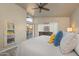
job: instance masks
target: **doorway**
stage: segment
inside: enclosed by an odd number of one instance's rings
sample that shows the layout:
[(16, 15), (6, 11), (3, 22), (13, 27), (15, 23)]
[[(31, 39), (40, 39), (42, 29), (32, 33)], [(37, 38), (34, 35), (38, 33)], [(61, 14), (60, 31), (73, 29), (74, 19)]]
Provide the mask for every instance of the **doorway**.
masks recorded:
[(33, 18), (31, 17), (27, 17), (26, 20), (27, 23), (26, 26), (27, 31), (26, 29), (26, 35), (27, 39), (33, 38), (34, 36), (34, 29)]
[(27, 34), (27, 39), (29, 39), (33, 37), (33, 24), (27, 24), (26, 28), (27, 26), (27, 31), (26, 34), (27, 32), (26, 36)]

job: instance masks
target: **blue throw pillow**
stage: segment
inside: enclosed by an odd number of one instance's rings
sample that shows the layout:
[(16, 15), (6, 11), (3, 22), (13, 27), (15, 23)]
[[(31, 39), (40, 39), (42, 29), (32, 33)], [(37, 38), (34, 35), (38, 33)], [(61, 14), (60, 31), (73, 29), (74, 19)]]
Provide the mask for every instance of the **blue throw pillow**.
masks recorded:
[(60, 42), (63, 36), (63, 32), (61, 31), (59, 31), (56, 35), (54, 40), (54, 44), (55, 46), (59, 46), (60, 44)]

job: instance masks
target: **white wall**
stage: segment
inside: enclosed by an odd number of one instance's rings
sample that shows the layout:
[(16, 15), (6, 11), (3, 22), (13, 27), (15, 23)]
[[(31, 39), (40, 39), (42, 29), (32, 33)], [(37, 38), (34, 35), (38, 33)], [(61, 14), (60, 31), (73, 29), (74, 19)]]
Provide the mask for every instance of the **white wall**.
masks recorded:
[(71, 24), (72, 22), (71, 26), (73, 27), (74, 31), (77, 31), (79, 34), (79, 8), (77, 8), (74, 12), (71, 17), (71, 22), (72, 20)]
[(67, 29), (70, 25), (70, 18), (68, 17), (34, 17), (35, 30), (35, 36), (39, 35), (37, 34), (37, 30), (38, 26), (37, 28), (38, 24), (43, 23), (51, 23), (55, 22), (59, 24), (58, 25), (59, 30), (61, 30), (66, 31)]
[[(26, 23), (25, 18), (26, 20), (26, 14), (25, 10), (18, 6), (19, 5), (14, 4), (10, 4), (6, 3), (8, 4), (0, 4), (0, 23), (2, 23), (2, 25), (0, 25), (1, 29), (3, 30), (3, 34), (1, 35), (5, 36), (5, 33), (6, 27), (5, 27), (7, 22), (13, 22), (15, 25), (15, 37), (16, 43), (18, 43), (26, 39), (26, 31), (25, 33), (26, 26), (25, 28)], [(4, 37), (3, 36), (3, 38), (4, 38)]]

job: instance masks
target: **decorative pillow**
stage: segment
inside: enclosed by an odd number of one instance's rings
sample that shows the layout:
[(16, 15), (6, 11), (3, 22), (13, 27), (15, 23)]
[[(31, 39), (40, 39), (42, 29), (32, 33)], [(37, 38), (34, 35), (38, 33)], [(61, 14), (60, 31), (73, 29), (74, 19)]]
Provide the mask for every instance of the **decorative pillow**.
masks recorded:
[(59, 31), (56, 35), (54, 40), (54, 44), (55, 46), (59, 46), (60, 44), (60, 42), (63, 36), (63, 32), (61, 31)]
[(74, 50), (75, 50), (75, 51), (79, 56), (79, 35), (78, 33), (76, 37), (77, 41), (77, 44)]
[(50, 40), (48, 42), (49, 44), (53, 43), (55, 38), (55, 34), (53, 34), (50, 36)]
[(75, 48), (76, 44), (76, 40), (75, 35), (76, 37), (75, 33), (67, 33), (63, 38), (60, 43), (61, 52), (64, 53), (69, 53), (70, 52)]

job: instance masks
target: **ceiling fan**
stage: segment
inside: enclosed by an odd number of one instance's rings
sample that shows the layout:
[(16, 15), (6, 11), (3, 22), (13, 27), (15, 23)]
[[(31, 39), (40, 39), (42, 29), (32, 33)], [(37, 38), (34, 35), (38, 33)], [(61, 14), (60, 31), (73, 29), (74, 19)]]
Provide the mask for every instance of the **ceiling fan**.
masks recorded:
[(39, 9), (39, 13), (41, 13), (43, 11), (41, 10), (50, 11), (50, 9), (44, 7), (49, 3), (37, 3), (37, 5), (36, 3), (37, 7), (33, 9)]

